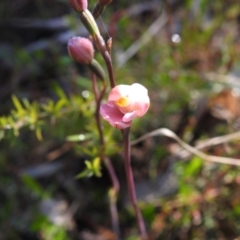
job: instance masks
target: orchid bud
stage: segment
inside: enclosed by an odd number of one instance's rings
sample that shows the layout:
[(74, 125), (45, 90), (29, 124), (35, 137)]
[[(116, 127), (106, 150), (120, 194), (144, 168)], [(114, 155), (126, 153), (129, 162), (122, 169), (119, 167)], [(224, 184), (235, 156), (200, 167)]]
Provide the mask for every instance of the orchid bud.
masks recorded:
[(93, 60), (94, 54), (94, 50), (92, 42), (89, 39), (80, 37), (73, 37), (69, 39), (67, 49), (68, 47), (68, 52), (72, 59), (82, 64), (91, 64), (89, 63)]
[(68, 0), (69, 5), (77, 12), (80, 13), (85, 10), (87, 9), (88, 5), (88, 1), (86, 0)]
[(92, 42), (89, 39), (80, 37), (71, 37), (73, 38), (69, 39), (67, 49), (68, 47), (68, 52), (71, 58), (79, 63), (83, 64), (87, 64), (93, 73), (97, 75), (99, 79), (104, 80), (105, 78), (105, 73), (100, 64), (93, 58), (94, 56), (94, 50)]
[(122, 129), (130, 127), (134, 118), (138, 117), (142, 117), (147, 111), (150, 105), (150, 100), (148, 96), (148, 92), (146, 88), (140, 84), (136, 83), (129, 85), (119, 85), (113, 88), (110, 92), (108, 98), (108, 104), (101, 104), (100, 113), (104, 119), (110, 123), (114, 128)]

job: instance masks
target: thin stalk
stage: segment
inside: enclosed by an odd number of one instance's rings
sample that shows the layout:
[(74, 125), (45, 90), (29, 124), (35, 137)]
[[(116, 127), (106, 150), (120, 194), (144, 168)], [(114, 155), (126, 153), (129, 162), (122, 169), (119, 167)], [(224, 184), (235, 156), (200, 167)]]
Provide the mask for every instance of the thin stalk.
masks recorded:
[(130, 144), (129, 135), (130, 131), (130, 127), (123, 130), (124, 153), (125, 161), (125, 168), (127, 180), (128, 188), (131, 202), (135, 212), (137, 220), (138, 226), (142, 240), (146, 240), (148, 239), (147, 235), (144, 221), (141, 213), (139, 208), (137, 204), (137, 199), (136, 195), (135, 186), (132, 169), (131, 164), (131, 158), (130, 154), (131, 154)]
[(104, 82), (104, 85), (100, 92), (101, 93), (98, 93), (98, 89), (96, 75), (94, 74), (92, 74), (92, 79), (93, 91), (95, 99), (96, 104), (95, 117), (97, 125), (97, 127), (99, 134), (100, 141), (101, 147), (101, 154), (104, 155), (105, 149), (104, 150), (105, 143), (103, 135), (102, 127), (101, 122), (99, 111), (100, 111), (101, 101), (103, 99), (105, 92), (106, 88), (106, 84)]
[(108, 71), (109, 78), (110, 82), (111, 88), (114, 88), (116, 84), (115, 83), (114, 72), (113, 74), (112, 60), (109, 52), (108, 51), (104, 51), (102, 54), (103, 57), (105, 61)]
[(115, 87), (116, 83), (115, 85), (114, 71), (113, 73), (112, 59), (110, 54), (107, 48), (104, 40), (101, 35), (97, 35), (93, 37), (97, 48), (101, 54), (106, 64), (108, 72), (111, 88)]
[(99, 94), (98, 92), (98, 88), (97, 84), (96, 75), (92, 73), (92, 79), (93, 91), (96, 103), (95, 120), (96, 118), (97, 127), (99, 134), (100, 141), (101, 147), (101, 158), (102, 158), (107, 169), (112, 183), (112, 190), (111, 188), (109, 192), (110, 206), (110, 210), (112, 222), (112, 226), (114, 231), (118, 238), (120, 236), (119, 221), (118, 213), (116, 203), (117, 196), (119, 191), (119, 182), (114, 169), (112, 163), (109, 158), (105, 156), (105, 143), (102, 128), (100, 116), (99, 111), (100, 111), (101, 101), (103, 98), (106, 89), (106, 85), (104, 82), (104, 85)]
[(117, 203), (117, 198), (119, 190), (119, 182), (116, 175), (112, 164), (110, 159), (107, 157), (106, 157), (102, 160), (104, 160), (104, 163), (107, 169), (111, 179), (113, 187), (109, 190), (110, 209), (111, 216), (112, 222), (112, 226), (113, 230), (118, 238), (120, 238), (119, 218), (118, 214)]

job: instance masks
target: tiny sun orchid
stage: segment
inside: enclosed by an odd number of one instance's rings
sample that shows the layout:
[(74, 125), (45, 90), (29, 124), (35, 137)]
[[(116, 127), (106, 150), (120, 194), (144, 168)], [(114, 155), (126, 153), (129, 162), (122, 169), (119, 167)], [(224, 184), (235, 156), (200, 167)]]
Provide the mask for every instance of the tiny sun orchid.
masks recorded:
[(138, 83), (135, 83), (131, 85), (119, 85), (113, 88), (110, 92), (108, 98), (108, 102), (105, 104), (101, 104), (100, 113), (104, 119), (110, 123), (114, 128), (122, 129), (130, 127), (134, 118), (138, 117), (142, 117), (147, 111), (150, 105), (150, 100), (148, 95), (148, 91), (145, 87)]
[(79, 13), (87, 9), (88, 5), (88, 1), (86, 0), (68, 0), (69, 5), (77, 12)]
[(89, 64), (93, 60), (94, 54), (94, 50), (92, 42), (89, 39), (80, 37), (73, 37), (69, 39), (67, 49), (68, 47), (68, 52), (72, 59), (82, 64)]

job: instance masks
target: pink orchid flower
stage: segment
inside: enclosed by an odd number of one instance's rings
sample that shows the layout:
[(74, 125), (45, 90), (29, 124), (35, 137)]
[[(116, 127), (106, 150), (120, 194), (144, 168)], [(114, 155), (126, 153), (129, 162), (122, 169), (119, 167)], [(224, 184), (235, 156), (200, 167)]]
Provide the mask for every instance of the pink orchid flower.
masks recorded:
[(119, 85), (113, 88), (110, 92), (108, 98), (108, 104), (101, 104), (100, 113), (104, 119), (110, 123), (114, 128), (122, 129), (130, 127), (134, 118), (138, 117), (142, 117), (147, 111), (150, 105), (150, 101), (148, 95), (148, 91), (145, 87), (137, 83), (130, 85)]

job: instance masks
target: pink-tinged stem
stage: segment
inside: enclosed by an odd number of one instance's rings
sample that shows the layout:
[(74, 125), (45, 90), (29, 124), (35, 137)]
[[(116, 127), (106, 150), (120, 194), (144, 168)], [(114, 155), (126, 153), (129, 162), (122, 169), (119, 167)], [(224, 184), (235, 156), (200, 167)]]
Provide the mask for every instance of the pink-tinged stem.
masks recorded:
[(111, 161), (108, 157), (105, 156), (105, 143), (102, 128), (100, 116), (99, 112), (101, 103), (101, 101), (103, 98), (106, 89), (106, 85), (104, 85), (100, 92), (101, 93), (98, 93), (98, 89), (96, 75), (92, 73), (92, 77), (93, 91), (96, 103), (96, 108), (95, 117), (99, 134), (100, 141), (101, 147), (101, 158), (102, 158), (107, 169), (112, 182), (113, 188), (112, 186), (113, 192), (110, 192), (109, 196), (110, 200), (110, 209), (112, 222), (112, 226), (115, 233), (118, 237), (120, 236), (119, 221), (118, 213), (116, 203), (117, 196), (119, 191), (120, 185)]
[(94, 37), (95, 43), (97, 48), (101, 54), (106, 64), (108, 72), (111, 88), (114, 88), (116, 84), (115, 85), (114, 71), (113, 73), (112, 59), (110, 54), (107, 49), (104, 39), (103, 40), (102, 36), (99, 35)]
[(105, 157), (104, 160), (105, 164), (107, 165), (109, 174), (111, 178), (111, 180), (113, 184), (115, 192), (115, 194), (118, 194), (120, 187), (119, 182), (114, 169), (110, 159), (107, 157)]
[(130, 197), (133, 207), (135, 211), (136, 216), (139, 230), (141, 235), (141, 239), (143, 240), (147, 240), (148, 239), (147, 235), (144, 221), (141, 213), (139, 208), (137, 204), (137, 199), (136, 195), (135, 186), (132, 169), (131, 164), (131, 155), (130, 157), (131, 151), (130, 146), (130, 142), (129, 138), (130, 128), (127, 128), (123, 130), (124, 151), (125, 163), (125, 168), (127, 179), (128, 188)]
[(112, 186), (113, 191), (110, 190), (109, 194), (110, 204), (110, 210), (112, 222), (112, 227), (117, 237), (119, 238), (120, 236), (119, 219), (117, 207), (117, 198), (119, 190), (119, 182), (117, 178), (116, 174), (110, 159), (107, 157), (104, 158), (104, 163), (107, 169), (111, 179), (113, 187)]
[(101, 151), (104, 156), (105, 148), (105, 143), (103, 135), (102, 127), (101, 122), (99, 111), (100, 111), (101, 102), (104, 96), (106, 88), (106, 84), (104, 82), (104, 85), (100, 92), (101, 93), (98, 93), (98, 89), (96, 75), (94, 74), (92, 74), (92, 78), (93, 90), (94, 95), (96, 104), (95, 119), (96, 117), (97, 128), (99, 132), (100, 141), (101, 147), (102, 148)]
[(114, 72), (113, 74), (112, 60), (109, 52), (107, 51), (106, 50), (103, 54), (103, 57), (105, 61), (108, 71), (110, 82), (111, 88), (114, 88), (116, 84), (115, 83)]

